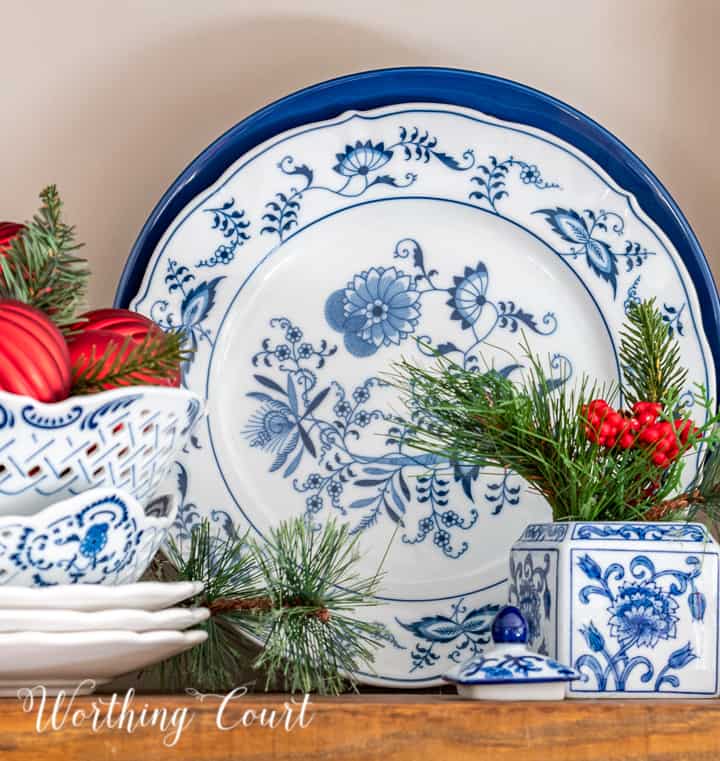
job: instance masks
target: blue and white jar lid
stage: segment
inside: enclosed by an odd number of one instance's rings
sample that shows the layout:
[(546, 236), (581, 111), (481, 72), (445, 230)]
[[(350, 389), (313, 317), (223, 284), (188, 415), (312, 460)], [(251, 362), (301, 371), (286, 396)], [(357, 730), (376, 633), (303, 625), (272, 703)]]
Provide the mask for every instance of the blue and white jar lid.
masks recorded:
[(460, 685), (517, 685), (554, 682), (564, 682), (580, 679), (582, 675), (574, 669), (561, 664), (550, 658), (531, 651), (527, 648), (528, 634), (527, 623), (518, 608), (513, 606), (506, 606), (497, 615), (492, 626), (493, 645), (487, 651), (475, 655), (451, 669), (442, 677), (446, 681)]

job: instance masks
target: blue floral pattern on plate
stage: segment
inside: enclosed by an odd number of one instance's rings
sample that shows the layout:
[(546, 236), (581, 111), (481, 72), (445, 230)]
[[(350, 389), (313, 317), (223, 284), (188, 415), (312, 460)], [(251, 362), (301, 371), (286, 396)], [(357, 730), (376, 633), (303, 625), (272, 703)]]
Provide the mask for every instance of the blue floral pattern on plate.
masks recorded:
[[(655, 296), (661, 282), (670, 328), (681, 334), (671, 316), (680, 313), (685, 363), (694, 368), (694, 380), (714, 385), (707, 347), (697, 325), (698, 307), (683, 270), (650, 223), (578, 153), (538, 133), (447, 106), (407, 105), (384, 108), (371, 114), (353, 114), (278, 137), (235, 166), (177, 222), (157, 250), (143, 287), (131, 306), (159, 320), (166, 327), (185, 326), (197, 351), (184, 370), (184, 383), (214, 399), (218, 387), (210, 385), (221, 359), (229, 360), (222, 327), (285, 250), (327, 222), (361, 208), (386, 208), (418, 198), (470, 210), (483, 223), (503, 225), (543, 248), (546, 263), (569, 273), (604, 325), (611, 344), (616, 340), (626, 298)], [(488, 475), (458, 463), (424, 461), (404, 447), (402, 430), (395, 426), (382, 366), (393, 353), (433, 344), (450, 359), (484, 372), (479, 358), (491, 346), (515, 347), (521, 331), (537, 340), (538, 351), (550, 353), (556, 383), (568, 382), (582, 369), (571, 346), (553, 344), (563, 327), (562, 302), (543, 303), (543, 288), (502, 286), (494, 247), (463, 251), (461, 263), (427, 240), (421, 226), (408, 224), (400, 234), (372, 249), (372, 259), (353, 262), (351, 233), (346, 247), (327, 252), (327, 269), (334, 281), (320, 299), (305, 303), (301, 292), (266, 314), (262, 327), (246, 337), (252, 349), (236, 394), (254, 404), (235, 428), (237, 452), (253, 452), (253, 468), (285, 491), (273, 501), (283, 515), (303, 512), (316, 523), (332, 514), (342, 516), (358, 532), (398, 531), (393, 553), (419, 553), (423, 564), (465, 563), (479, 547), (478, 526), (515, 520), (529, 497), (513, 473)], [(449, 584), (441, 602), (395, 597), (380, 616), (403, 650), (389, 646), (379, 659), (379, 682), (436, 684), (449, 651), (442, 649), (438, 663), (411, 672), (414, 637), (400, 624), (443, 615), (460, 600), (472, 611), (504, 600), (499, 579), (486, 578), (480, 591)], [(212, 439), (217, 412), (180, 461), (193, 487), (193, 509), (185, 512), (184, 532), (201, 516), (224, 512), (232, 525), (256, 524), (257, 512), (236, 495), (233, 482), (218, 461), (226, 445)], [(508, 354), (494, 371), (520, 375), (523, 363)], [(215, 224), (215, 213), (231, 200), (239, 216)], [(577, 195), (576, 173), (580, 173), (598, 192)], [(213, 255), (223, 274), (209, 278)], [(216, 479), (192, 479), (193, 472), (216, 473)], [(243, 224), (237, 246), (233, 219)], [(233, 255), (218, 251), (218, 236)], [(357, 362), (354, 378), (342, 370)], [(206, 251), (198, 251), (198, 240), (207, 240)], [(455, 488), (467, 502), (457, 502)]]
[[(413, 531), (401, 534), (403, 544), (421, 544), (428, 536), (446, 557), (457, 558), (469, 550), (468, 540), (457, 543), (454, 533), (475, 527), (478, 509), (471, 506), (464, 515), (449, 507), (448, 488), (451, 481), (460, 482), (467, 498), (472, 499), (472, 486), (480, 471), (406, 449), (404, 429), (394, 424), (391, 412), (372, 405), (374, 391), (389, 384), (375, 375), (364, 379), (351, 392), (333, 378), (331, 365), (338, 351), (328, 340), (308, 341), (302, 329), (285, 316), (271, 319), (269, 325), (280, 333), (280, 339), (263, 338), (260, 350), (252, 356), (252, 364), (275, 372), (253, 373), (256, 389), (246, 394), (258, 403), (242, 430), (250, 446), (269, 453), (269, 470), (293, 478), (293, 489), (304, 494), (307, 517), (313, 520), (327, 505), (350, 521), (352, 533), (369, 529), (384, 515), (405, 530), (413, 504), (422, 506)], [(438, 269), (427, 269), (425, 254), (417, 240), (408, 237), (395, 244), (393, 257), (411, 261), (415, 271), (411, 274), (394, 267), (377, 266), (356, 275), (345, 287), (330, 294), (323, 309), (328, 325), (344, 335), (344, 346), (353, 357), (364, 358), (407, 337), (419, 325), (423, 297), (437, 293), (451, 297), (446, 301), (450, 320), (461, 320), (468, 343), (440, 342), (441, 353), (456, 356), (463, 366), (477, 368), (480, 347), (497, 331), (517, 332), (519, 325), (541, 336), (552, 335), (558, 326), (554, 313), (546, 312), (538, 323), (534, 315), (509, 300), (493, 301), (489, 294), (489, 271), (483, 261), (452, 280), (453, 286), (442, 287)], [(518, 505), (520, 486), (510, 482), (511, 474), (506, 472), (501, 480), (487, 483), (485, 499), (497, 516), (505, 505)], [(380, 456), (363, 453), (363, 430), (373, 421), (386, 421), (388, 450)], [(552, 365), (559, 372), (549, 381), (552, 387), (567, 382), (572, 372), (571, 360), (556, 353)], [(458, 304), (480, 272), (482, 288), (471, 287), (477, 308), (460, 316)], [(493, 370), (507, 377), (522, 366), (514, 362)], [(296, 476), (303, 461), (311, 463), (313, 471), (301, 477)], [(345, 493), (352, 492), (356, 498), (347, 501)], [(411, 475), (420, 467), (428, 472)]]

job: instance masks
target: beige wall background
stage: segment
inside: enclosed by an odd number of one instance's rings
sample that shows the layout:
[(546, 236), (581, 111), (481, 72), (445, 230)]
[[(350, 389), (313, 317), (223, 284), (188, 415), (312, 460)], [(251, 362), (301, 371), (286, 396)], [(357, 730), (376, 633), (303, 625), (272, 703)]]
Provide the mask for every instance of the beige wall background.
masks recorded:
[(720, 0), (342, 0), (0, 0), (0, 75), (2, 83), (0, 114), (0, 219), (26, 219), (35, 210), (37, 192), (47, 183), (56, 182), (65, 198), (68, 218), (77, 224), (95, 273), (90, 296), (93, 307), (110, 303), (128, 250), (156, 201), (185, 165), (219, 134), (262, 105), (307, 84), (356, 70), (397, 65), (445, 65), (479, 70), (519, 80), (568, 101), (606, 126), (638, 153), (662, 179), (685, 212), (703, 244), (714, 271), (720, 274), (720, 159), (718, 125), (720, 121)]

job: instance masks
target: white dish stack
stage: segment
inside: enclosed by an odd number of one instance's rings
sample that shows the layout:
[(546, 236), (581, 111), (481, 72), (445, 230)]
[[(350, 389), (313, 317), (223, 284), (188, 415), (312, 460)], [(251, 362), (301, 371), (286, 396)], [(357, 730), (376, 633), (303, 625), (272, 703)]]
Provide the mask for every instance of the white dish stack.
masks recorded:
[(138, 582), (167, 536), (177, 512), (176, 499), (156, 492), (202, 414), (202, 399), (185, 389), (139, 386), (116, 389), (48, 404), (0, 391), (0, 696), (16, 696), (19, 689), (43, 686), (49, 695), (62, 690), (86, 694), (116, 677), (148, 667), (202, 643), (208, 637), (203, 629), (192, 629), (210, 617), (207, 608), (172, 607), (201, 593), (203, 585), (192, 582), (166, 583)]
[(38, 588), (0, 587), (0, 697), (15, 697), (22, 688), (29, 689), (42, 686), (50, 696), (61, 690), (78, 694), (87, 694), (118, 676), (139, 670), (173, 656), (204, 642), (208, 636), (204, 630), (185, 631), (208, 619), (208, 608), (170, 607), (201, 592), (202, 584), (190, 582), (165, 583), (146, 582), (119, 586), (77, 585)]

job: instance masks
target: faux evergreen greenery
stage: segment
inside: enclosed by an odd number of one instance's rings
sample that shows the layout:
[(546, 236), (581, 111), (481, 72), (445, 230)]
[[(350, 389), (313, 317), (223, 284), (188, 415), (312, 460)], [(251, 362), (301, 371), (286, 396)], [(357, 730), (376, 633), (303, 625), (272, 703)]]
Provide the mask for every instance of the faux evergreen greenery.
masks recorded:
[(634, 304), (628, 311), (626, 322), (621, 333), (620, 355), (623, 377), (623, 391), (626, 403), (630, 405), (638, 401), (661, 402), (670, 398), (679, 396), (687, 380), (687, 370), (680, 365), (680, 349), (678, 343), (670, 333), (655, 304), (655, 299)]
[[(204, 626), (209, 633), (206, 643), (163, 664), (163, 675), (168, 685), (218, 690), (235, 686), (240, 663), (267, 673), (266, 688), (275, 683), (291, 691), (337, 694), (348, 684), (353, 685), (352, 673), (371, 669), (375, 649), (381, 644), (382, 627), (356, 618), (356, 609), (377, 604), (375, 594), (380, 577), (361, 578), (355, 569), (359, 559), (358, 538), (349, 536), (347, 528), (330, 521), (317, 532), (300, 517), (283, 523), (269, 533), (267, 541), (249, 540), (247, 536), (223, 538), (212, 535), (207, 521), (194, 528), (187, 548), (171, 542), (164, 557), (155, 562), (154, 576), (159, 579), (196, 580), (206, 584), (203, 593), (190, 604), (207, 606), (213, 615)], [(262, 649), (254, 656), (239, 635), (250, 636)]]
[[(484, 373), (468, 370), (437, 353), (434, 366), (427, 368), (404, 361), (397, 366), (396, 381), (404, 393), (408, 416), (402, 423), (408, 430), (407, 444), (465, 465), (514, 470), (550, 503), (555, 520), (636, 520), (651, 517), (674, 517), (700, 495), (677, 497), (684, 458), (675, 459), (667, 468), (653, 464), (654, 447), (608, 448), (591, 440), (587, 432), (588, 421), (584, 406), (593, 399), (662, 402), (664, 421), (687, 420), (691, 410), (679, 404), (686, 374), (680, 367), (680, 351), (652, 301), (630, 307), (620, 349), (623, 370), (622, 387), (601, 387), (584, 377), (578, 385), (558, 385), (546, 376), (541, 360), (531, 353), (526, 343), (521, 344), (529, 367), (524, 379), (516, 384), (493, 370)], [(718, 443), (714, 406), (702, 389), (688, 395), (706, 411), (707, 422), (691, 432), (683, 451), (688, 455), (702, 437), (711, 453)]]
[(0, 296), (19, 300), (46, 312), (60, 327), (70, 323), (85, 298), (90, 273), (85, 259), (78, 257), (74, 254), (82, 245), (75, 243), (75, 229), (62, 220), (62, 202), (55, 186), (50, 185), (40, 193), (42, 207), (32, 220), (26, 223), (21, 234), (12, 239), (9, 246), (0, 257)]
[(142, 385), (163, 381), (177, 374), (182, 363), (188, 359), (192, 352), (186, 346), (186, 335), (180, 331), (165, 332), (158, 330), (149, 332), (141, 342), (128, 337), (118, 337), (117, 341), (111, 341), (103, 352), (92, 352), (86, 361), (73, 368), (72, 394), (87, 394), (100, 392), (107, 387)]

